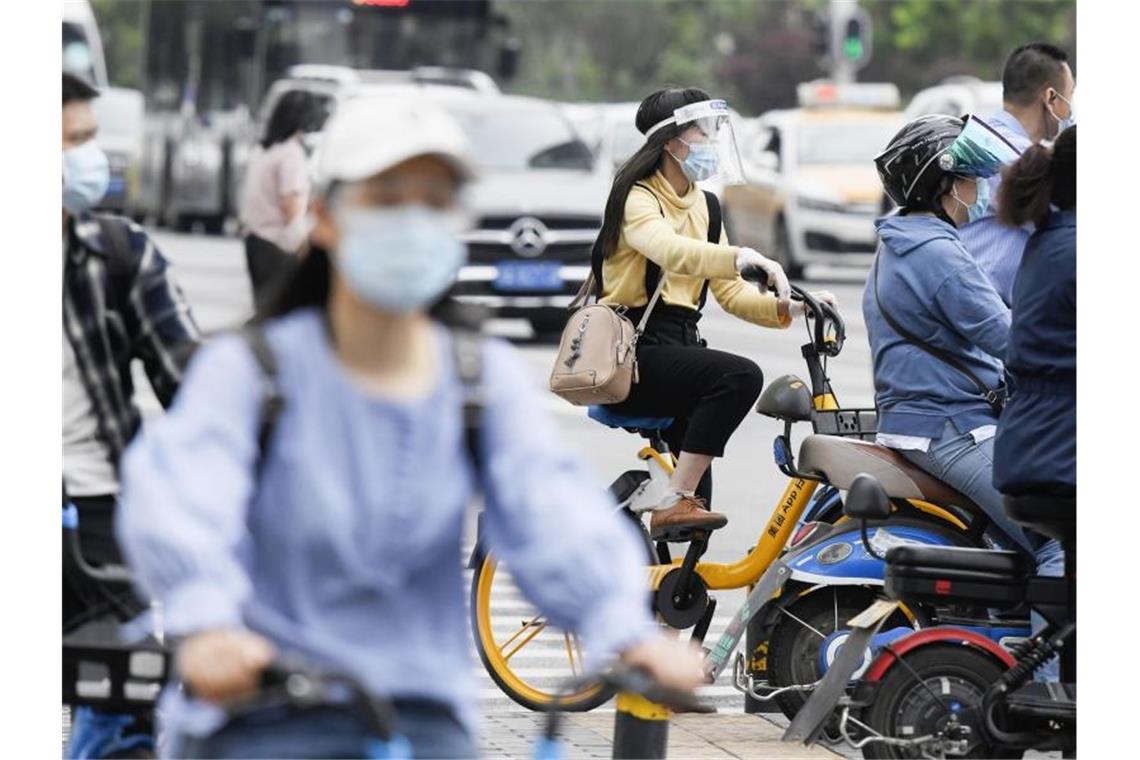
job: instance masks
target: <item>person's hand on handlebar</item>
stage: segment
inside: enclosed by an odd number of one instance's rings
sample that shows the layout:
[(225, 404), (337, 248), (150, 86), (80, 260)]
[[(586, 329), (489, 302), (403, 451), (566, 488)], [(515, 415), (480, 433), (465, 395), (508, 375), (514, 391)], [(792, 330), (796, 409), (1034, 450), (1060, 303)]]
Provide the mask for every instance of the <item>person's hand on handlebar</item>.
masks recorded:
[(704, 654), (693, 644), (663, 635), (658, 635), (626, 649), (621, 656), (621, 660), (628, 665), (645, 670), (650, 676), (663, 686), (690, 693), (698, 687), (707, 683)]
[(205, 631), (191, 635), (177, 649), (177, 665), (179, 672), (195, 697), (212, 702), (221, 703), (253, 696), (258, 691), (261, 674), (276, 656), (276, 647), (267, 639), (251, 631), (232, 629)]
[(789, 311), (790, 299), (790, 283), (780, 264), (764, 256), (751, 248), (740, 247), (736, 256), (736, 268), (739, 273), (752, 268), (763, 270), (767, 277), (767, 285), (775, 291), (778, 308), (781, 314)]
[[(836, 296), (828, 290), (810, 292), (811, 297), (817, 301), (826, 303), (838, 310), (838, 302)], [(802, 317), (805, 312), (806, 307), (804, 301), (792, 301), (789, 310), (790, 315), (794, 318)]]

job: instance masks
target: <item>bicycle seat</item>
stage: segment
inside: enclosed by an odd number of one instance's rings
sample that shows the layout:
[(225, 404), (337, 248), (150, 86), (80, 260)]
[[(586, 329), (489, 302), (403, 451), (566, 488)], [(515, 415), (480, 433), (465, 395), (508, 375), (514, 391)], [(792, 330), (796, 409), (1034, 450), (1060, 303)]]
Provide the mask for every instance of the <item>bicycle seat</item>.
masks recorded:
[(847, 490), (856, 476), (862, 473), (873, 475), (881, 484), (889, 497), (922, 500), (933, 504), (957, 506), (975, 515), (984, 513), (978, 505), (961, 493), (917, 467), (896, 451), (874, 443), (851, 438), (814, 434), (806, 437), (801, 445), (798, 466), (801, 471), (818, 475), (837, 488)]
[(633, 432), (639, 432), (643, 431), (658, 432), (665, 430), (673, 424), (674, 418), (666, 417), (628, 416), (613, 411), (608, 405), (593, 405), (588, 407), (588, 416), (596, 421), (613, 428), (621, 428)]

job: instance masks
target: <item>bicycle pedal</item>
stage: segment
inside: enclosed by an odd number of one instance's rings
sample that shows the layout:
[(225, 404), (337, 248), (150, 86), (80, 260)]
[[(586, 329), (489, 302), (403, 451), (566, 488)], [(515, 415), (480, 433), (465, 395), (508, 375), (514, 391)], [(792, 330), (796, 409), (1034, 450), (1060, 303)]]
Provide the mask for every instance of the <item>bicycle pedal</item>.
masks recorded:
[(664, 528), (650, 535), (653, 541), (663, 541), (669, 543), (690, 543), (697, 540), (705, 540), (708, 536), (708, 531), (704, 529), (684, 528)]

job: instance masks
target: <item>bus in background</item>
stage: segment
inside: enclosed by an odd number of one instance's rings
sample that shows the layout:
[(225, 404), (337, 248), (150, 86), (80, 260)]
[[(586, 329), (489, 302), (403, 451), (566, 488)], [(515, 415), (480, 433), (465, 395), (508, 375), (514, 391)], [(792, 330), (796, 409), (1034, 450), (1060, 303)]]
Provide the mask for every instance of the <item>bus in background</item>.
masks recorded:
[(221, 232), (235, 211), (248, 150), (257, 138), (255, 117), (270, 86), (300, 63), (364, 71), (423, 71), (435, 66), (433, 77), (448, 69), (494, 71), (500, 79), (510, 79), (518, 61), (518, 42), (509, 36), (508, 19), (492, 12), (491, 0), (252, 0), (157, 2), (149, 2), (145, 70), (147, 117), (141, 196), (147, 199), (146, 213), (160, 223), (185, 230), (201, 225), (207, 232)]
[(99, 208), (121, 214), (135, 214), (138, 196), (137, 173), (141, 157), (144, 116), (144, 98), (140, 91), (110, 86), (101, 36), (90, 3), (86, 0), (66, 0), (63, 4), (62, 39), (62, 70), (73, 73), (95, 86), (101, 94), (92, 104), (99, 126), (97, 141), (107, 155), (110, 167), (110, 181), (107, 192)]

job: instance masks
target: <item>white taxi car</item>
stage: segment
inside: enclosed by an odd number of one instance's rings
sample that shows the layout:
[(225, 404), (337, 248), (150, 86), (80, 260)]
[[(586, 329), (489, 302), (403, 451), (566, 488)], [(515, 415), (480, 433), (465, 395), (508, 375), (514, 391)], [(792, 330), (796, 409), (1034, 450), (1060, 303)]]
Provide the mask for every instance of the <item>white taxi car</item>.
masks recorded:
[(879, 213), (883, 191), (872, 161), (902, 124), (897, 87), (890, 84), (837, 85), (824, 81), (801, 84), (798, 92), (801, 108), (768, 112), (750, 124), (742, 151), (748, 184), (725, 187), (724, 204), (730, 238), (734, 244), (750, 246), (779, 260), (791, 277), (802, 277), (805, 265), (869, 266), (877, 244), (874, 222)]

